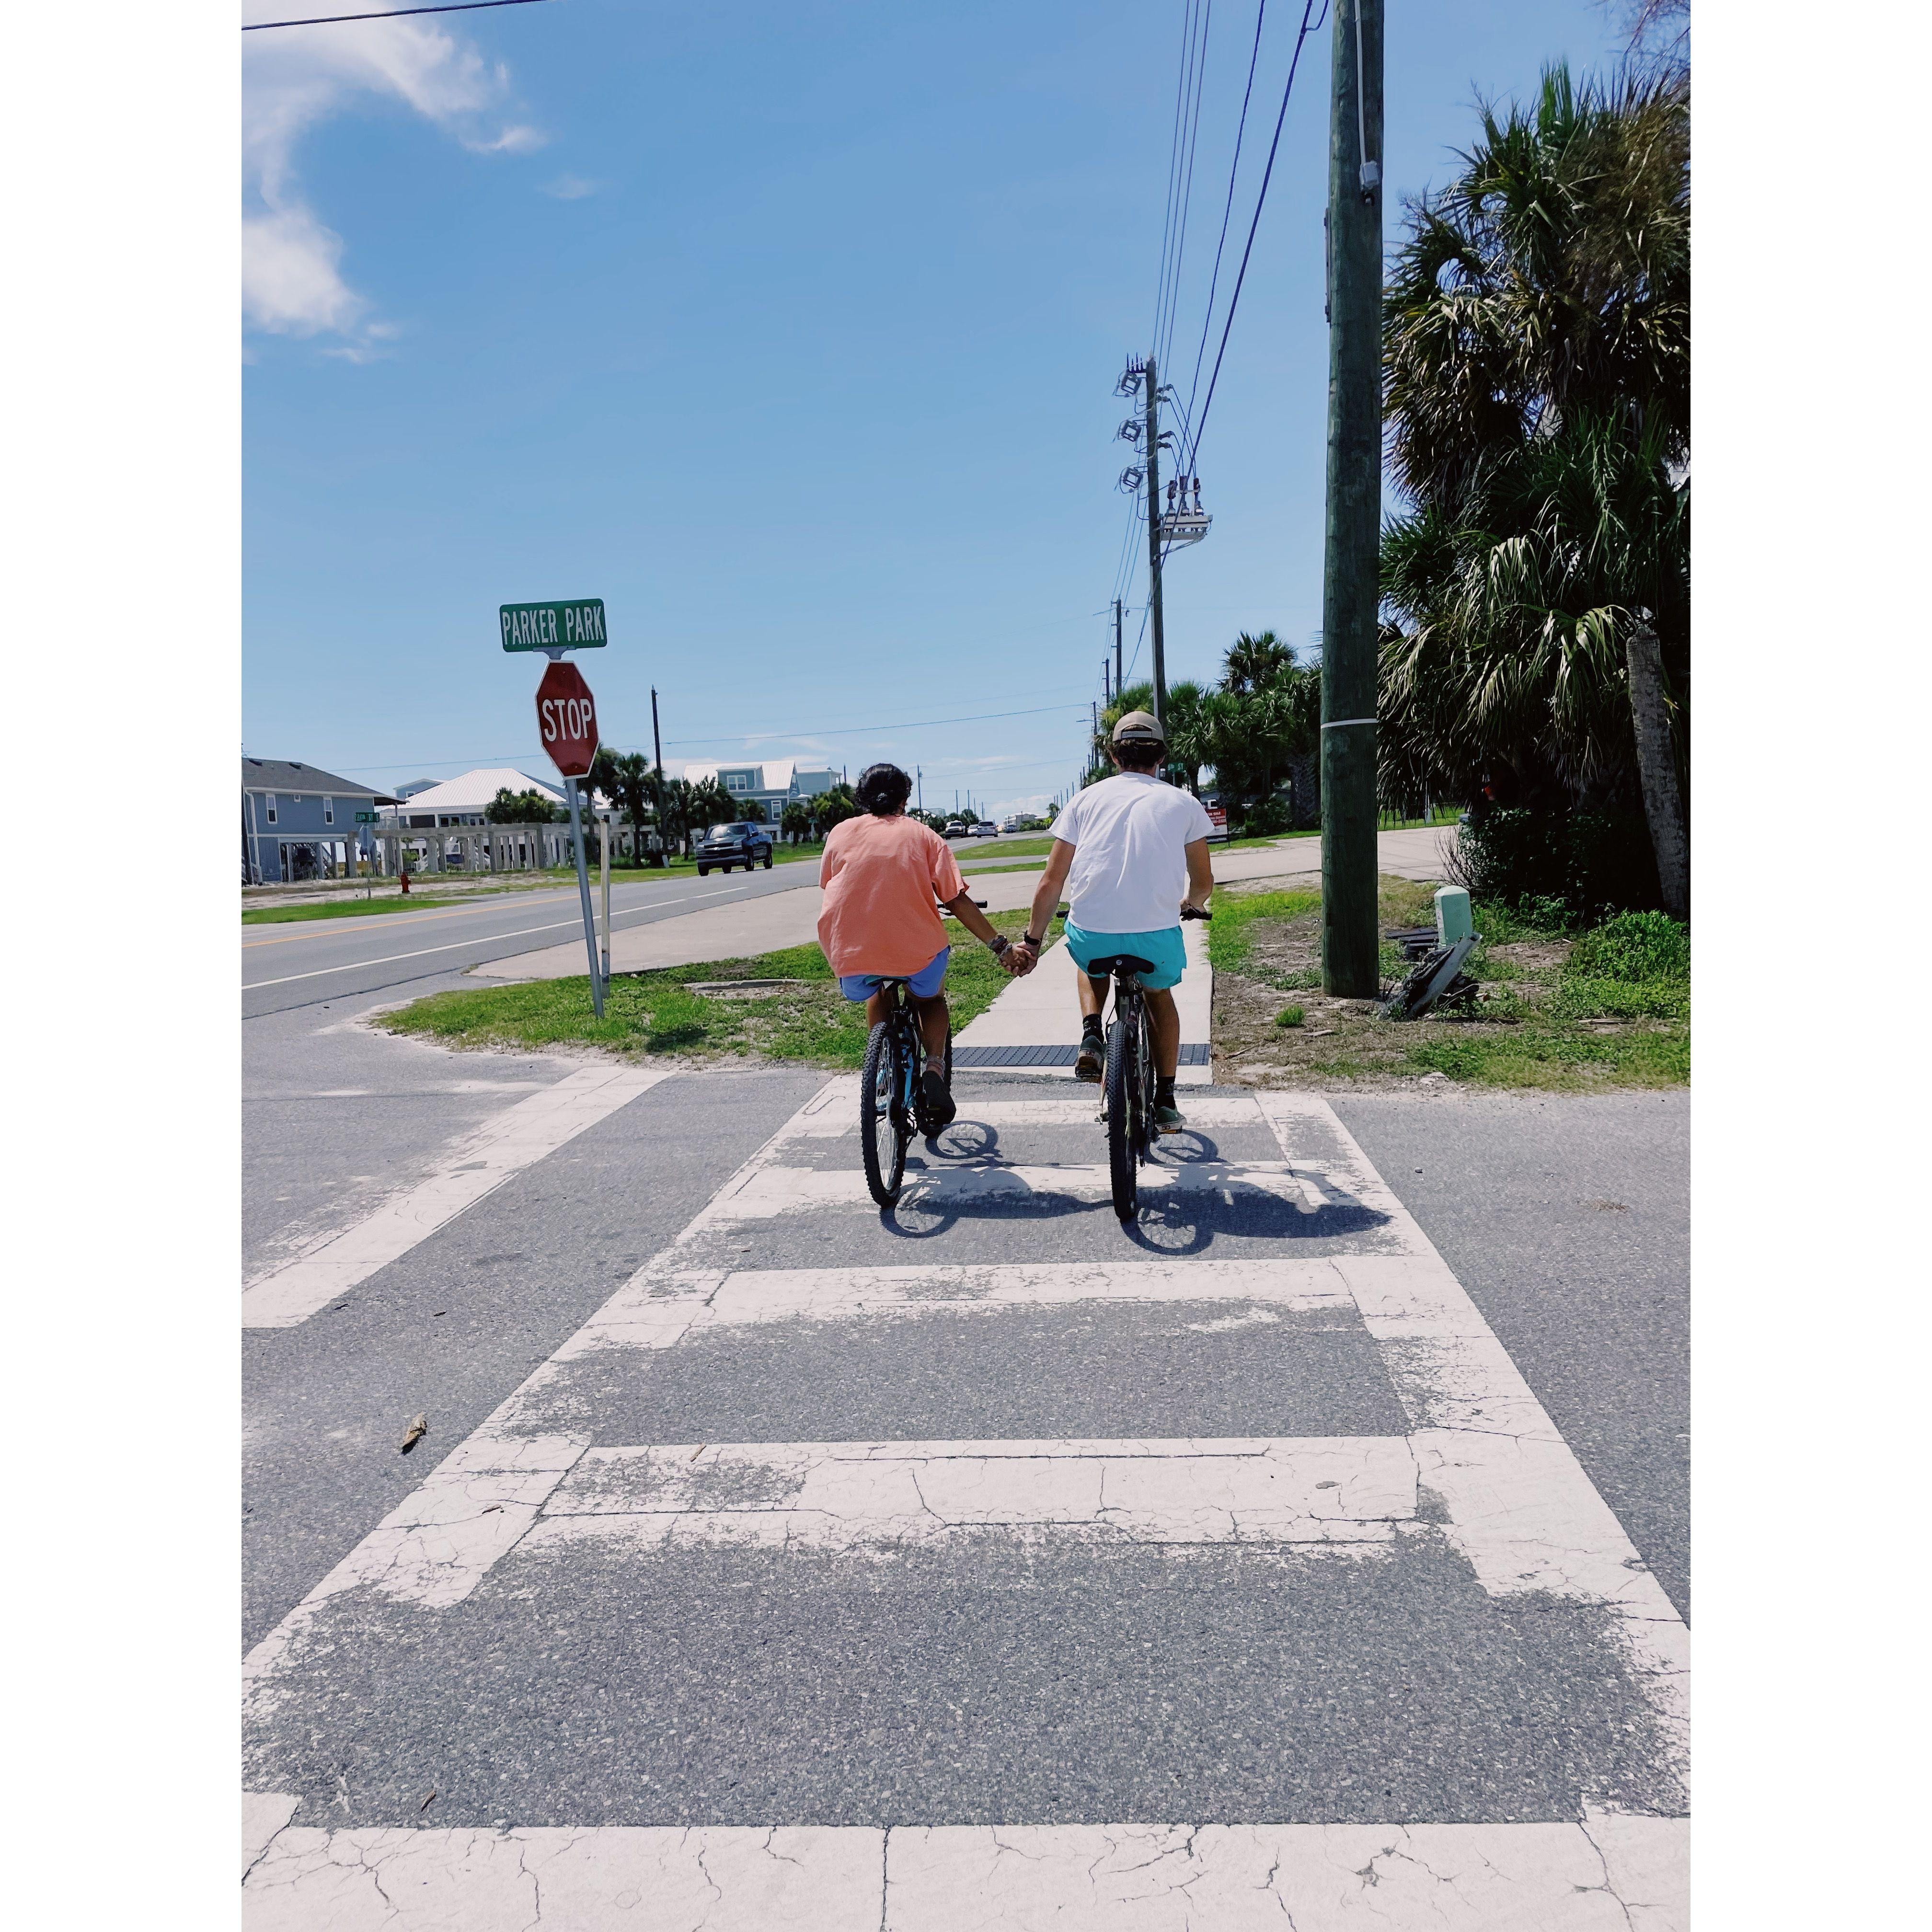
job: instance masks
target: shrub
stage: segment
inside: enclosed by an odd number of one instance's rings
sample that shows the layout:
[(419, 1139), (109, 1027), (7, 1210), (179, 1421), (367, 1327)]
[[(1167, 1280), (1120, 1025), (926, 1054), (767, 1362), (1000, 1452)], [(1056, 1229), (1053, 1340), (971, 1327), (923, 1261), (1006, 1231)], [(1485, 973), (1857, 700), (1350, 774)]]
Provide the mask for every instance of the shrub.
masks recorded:
[(1286, 796), (1276, 793), (1250, 807), (1241, 817), (1240, 836), (1280, 836), (1292, 829), (1291, 801)]
[(1282, 1009), (1276, 1016), (1276, 1023), (1278, 1027), (1286, 1028), (1299, 1027), (1304, 1024), (1306, 1016), (1304, 1009), (1298, 1005), (1290, 1005)]
[(1573, 925), (1628, 909), (1650, 909), (1658, 904), (1659, 890), (1648, 826), (1640, 812), (1492, 806), (1462, 827), (1449, 868), (1455, 882), (1468, 889), (1473, 898), (1491, 901), (1534, 916), (1538, 925)]

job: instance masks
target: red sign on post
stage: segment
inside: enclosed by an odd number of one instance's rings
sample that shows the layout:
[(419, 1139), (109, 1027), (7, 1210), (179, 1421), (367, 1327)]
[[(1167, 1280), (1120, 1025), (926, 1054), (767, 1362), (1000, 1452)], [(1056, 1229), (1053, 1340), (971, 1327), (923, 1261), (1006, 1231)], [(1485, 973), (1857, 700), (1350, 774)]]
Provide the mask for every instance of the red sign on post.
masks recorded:
[(598, 734), (592, 693), (574, 664), (566, 661), (553, 661), (543, 674), (536, 693), (538, 716), (544, 748), (560, 773), (566, 778), (580, 778), (588, 775), (598, 746)]

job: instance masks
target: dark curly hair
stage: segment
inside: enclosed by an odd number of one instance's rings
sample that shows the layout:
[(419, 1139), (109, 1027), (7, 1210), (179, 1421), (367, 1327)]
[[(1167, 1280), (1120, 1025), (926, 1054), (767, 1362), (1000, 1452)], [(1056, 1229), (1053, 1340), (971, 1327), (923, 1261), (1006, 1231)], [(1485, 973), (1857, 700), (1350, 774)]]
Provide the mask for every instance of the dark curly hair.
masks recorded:
[(912, 780), (900, 767), (890, 763), (877, 763), (866, 768), (860, 775), (855, 791), (856, 802), (864, 812), (880, 817), (896, 815), (903, 812), (912, 790)]

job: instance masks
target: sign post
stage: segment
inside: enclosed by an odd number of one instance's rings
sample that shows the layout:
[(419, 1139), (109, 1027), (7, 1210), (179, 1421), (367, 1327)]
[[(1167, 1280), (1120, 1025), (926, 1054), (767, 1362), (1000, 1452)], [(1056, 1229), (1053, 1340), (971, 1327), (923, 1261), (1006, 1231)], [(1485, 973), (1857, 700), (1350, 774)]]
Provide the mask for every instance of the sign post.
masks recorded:
[[(594, 1011), (599, 1021), (603, 1017), (604, 986), (600, 965), (586, 862), (578, 782), (589, 773), (598, 746), (598, 730), (592, 693), (575, 666), (562, 659), (560, 649), (551, 659), (539, 683), (536, 695), (538, 718), (544, 749), (565, 780), (584, 923)], [(543, 647), (507, 644), (506, 649)], [(504, 607), (508, 611), (530, 607)]]

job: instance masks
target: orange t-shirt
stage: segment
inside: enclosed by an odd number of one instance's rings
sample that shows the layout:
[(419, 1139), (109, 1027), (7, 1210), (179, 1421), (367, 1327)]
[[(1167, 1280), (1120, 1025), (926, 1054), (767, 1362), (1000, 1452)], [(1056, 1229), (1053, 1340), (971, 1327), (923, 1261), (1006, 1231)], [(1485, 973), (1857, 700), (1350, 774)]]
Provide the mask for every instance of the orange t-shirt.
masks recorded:
[(842, 821), (827, 836), (819, 879), (825, 896), (817, 928), (820, 943), (835, 974), (909, 976), (928, 964), (950, 942), (934, 899), (950, 900), (965, 889), (950, 848), (931, 828), (902, 814), (883, 818), (867, 813)]

